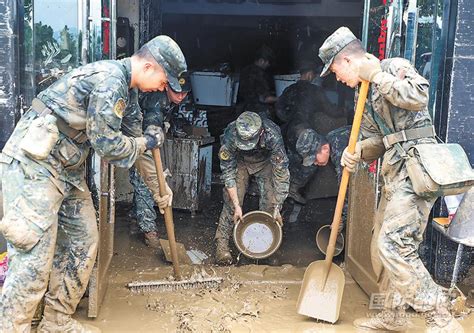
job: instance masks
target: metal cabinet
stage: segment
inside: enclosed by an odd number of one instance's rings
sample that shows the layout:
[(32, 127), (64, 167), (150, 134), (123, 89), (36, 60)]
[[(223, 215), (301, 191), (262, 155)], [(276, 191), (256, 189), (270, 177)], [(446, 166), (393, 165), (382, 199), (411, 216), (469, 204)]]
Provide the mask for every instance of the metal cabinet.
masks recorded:
[(210, 199), (211, 191), (212, 161), (212, 144), (214, 140), (213, 136), (203, 138), (179, 138), (167, 139), (164, 146), (164, 159), (165, 165), (170, 171), (172, 175), (168, 182), (174, 194), (173, 203), (173, 208), (189, 210), (193, 216), (197, 211), (201, 210), (206, 201)]

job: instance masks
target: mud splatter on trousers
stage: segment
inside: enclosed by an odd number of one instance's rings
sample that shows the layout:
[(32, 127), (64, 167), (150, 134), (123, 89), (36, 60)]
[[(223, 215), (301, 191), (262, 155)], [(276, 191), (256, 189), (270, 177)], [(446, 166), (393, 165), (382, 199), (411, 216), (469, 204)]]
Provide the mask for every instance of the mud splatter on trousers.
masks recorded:
[[(250, 178), (253, 175), (256, 179), (260, 195), (259, 202), (259, 209), (265, 211), (272, 213), (275, 207), (275, 194), (273, 189), (272, 180), (273, 175), (272, 171), (272, 167), (270, 163), (262, 168), (262, 169), (251, 175), (248, 170), (244, 165), (237, 165), (236, 183), (237, 193), (240, 205), (242, 206), (249, 184)], [(225, 187), (223, 191), (224, 204), (220, 216), (215, 238), (221, 238), (227, 240), (229, 240), (232, 235), (234, 223), (233, 222), (233, 216), (234, 210), (228, 194)]]
[(38, 243), (29, 251), (24, 251), (8, 243), (9, 268), (0, 299), (0, 332), (29, 332), (33, 315), (41, 299), (47, 290), (45, 297), (45, 308), (67, 315), (73, 314), (87, 286), (97, 253), (98, 234), (95, 210), (85, 181), (80, 185), (87, 190), (82, 191), (68, 183), (64, 182), (61, 191), (57, 185), (58, 180), (52, 181), (51, 176), (43, 173), (32, 163), (25, 163), (14, 160), (9, 164), (1, 164), (1, 174), (4, 202), (5, 218), (15, 221), (25, 220), (39, 227), (42, 233)]

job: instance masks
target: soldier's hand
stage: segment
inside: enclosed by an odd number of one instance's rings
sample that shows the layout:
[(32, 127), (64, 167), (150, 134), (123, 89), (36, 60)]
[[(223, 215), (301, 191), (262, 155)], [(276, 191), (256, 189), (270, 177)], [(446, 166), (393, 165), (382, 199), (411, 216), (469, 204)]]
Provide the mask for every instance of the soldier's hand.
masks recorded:
[(240, 205), (236, 205), (234, 208), (234, 211), (233, 220), (235, 224), (240, 221), (243, 221), (243, 216), (242, 209)]
[(146, 128), (146, 129), (144, 133), (144, 136), (146, 140), (146, 147), (148, 150), (161, 147), (164, 141), (164, 133), (161, 127), (155, 125), (151, 125)]
[(345, 148), (342, 155), (341, 160), (341, 165), (347, 169), (351, 173), (355, 172), (357, 164), (358, 164), (361, 158), (361, 146), (359, 142), (356, 145), (356, 146), (354, 154), (350, 154), (348, 151), (348, 147)]
[(163, 196), (155, 195), (154, 198), (159, 208), (161, 214), (164, 214), (164, 209), (167, 207), (172, 206), (173, 194), (172, 190), (171, 189), (166, 182), (166, 190), (167, 194)]
[(280, 211), (280, 210), (278, 206), (274, 208), (273, 214), (273, 218), (281, 227), (283, 224), (283, 220)]
[(366, 53), (359, 65), (359, 78), (366, 81), (373, 82), (375, 76), (382, 71), (379, 59), (373, 55), (368, 53)]

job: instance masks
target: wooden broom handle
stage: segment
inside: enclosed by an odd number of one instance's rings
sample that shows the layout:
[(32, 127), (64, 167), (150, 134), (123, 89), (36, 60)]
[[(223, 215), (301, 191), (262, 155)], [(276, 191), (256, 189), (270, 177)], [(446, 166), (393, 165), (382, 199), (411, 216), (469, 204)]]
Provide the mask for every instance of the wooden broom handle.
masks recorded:
[[(341, 222), (341, 217), (349, 181), (350, 175), (349, 171), (344, 167), (337, 199), (336, 207), (331, 227), (331, 232), (327, 249), (325, 261), (327, 269), (327, 275), (331, 265), (335, 250), (335, 246), (338, 234), (338, 229)], [(360, 130), (361, 123), (367, 97), (369, 85), (369, 81), (362, 81), (359, 93), (356, 110), (352, 126), (348, 148), (348, 152), (352, 154), (354, 153)], [(323, 289), (327, 278), (326, 274), (323, 285)]]
[[(174, 228), (172, 206), (167, 206), (164, 210), (164, 217), (169, 243), (173, 266), (175, 278), (177, 280), (181, 280), (181, 276), (178, 258), (176, 242)], [(164, 196), (168, 194), (166, 190), (166, 182), (164, 174), (160, 151), (159, 147), (152, 150), (152, 153), (155, 164), (159, 187), (160, 196)]]

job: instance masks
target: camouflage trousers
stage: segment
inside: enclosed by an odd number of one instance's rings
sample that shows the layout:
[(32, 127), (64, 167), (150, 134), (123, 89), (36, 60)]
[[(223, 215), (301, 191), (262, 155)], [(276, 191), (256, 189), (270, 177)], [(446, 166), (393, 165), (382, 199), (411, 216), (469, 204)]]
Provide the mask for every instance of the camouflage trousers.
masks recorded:
[(290, 180), (290, 184), (292, 189), (297, 191), (303, 190), (306, 185), (315, 174), (317, 170), (317, 166), (311, 165), (313, 166), (305, 166), (302, 164), (302, 160), (300, 156), (295, 152), (288, 150), (287, 155), (289, 160)]
[[(272, 213), (276, 205), (275, 200), (275, 194), (273, 188), (272, 167), (270, 163), (268, 163), (258, 172), (250, 174), (246, 166), (238, 164), (236, 176), (236, 186), (239, 203), (242, 206), (249, 184), (250, 178), (252, 176), (256, 178), (259, 192), (259, 209), (267, 212)], [(232, 237), (234, 224), (233, 220), (234, 208), (229, 196), (225, 187), (223, 189), (223, 197), (224, 201), (223, 208), (220, 215), (215, 237), (217, 239), (219, 238), (228, 240)]]
[(447, 306), (446, 297), (441, 287), (435, 283), (419, 257), (418, 248), (423, 239), (423, 234), (427, 224), (430, 212), (436, 198), (425, 200), (415, 194), (410, 180), (406, 177), (389, 198), (384, 193), (377, 214), (372, 250), (374, 269), (381, 282), (381, 289), (385, 296), (385, 308), (402, 308), (408, 304), (415, 310), (419, 312), (433, 311), (440, 306)]
[[(9, 216), (12, 220), (25, 220), (40, 227), (43, 231), (39, 241), (31, 250), (26, 252), (8, 243), (9, 268), (0, 299), (0, 332), (29, 332), (34, 313), (45, 292), (45, 309), (69, 315), (73, 314), (87, 286), (97, 253), (98, 232), (95, 212), (89, 190), (81, 191), (67, 183), (62, 183), (61, 191), (57, 185), (58, 180), (53, 181), (49, 176), (39, 170), (33, 163), (25, 163), (14, 160), (9, 164), (0, 163), (5, 217)], [(87, 190), (85, 179), (81, 185)]]
[(158, 230), (157, 229), (156, 221), (157, 217), (157, 214), (154, 207), (155, 203), (151, 192), (134, 166), (129, 171), (129, 177), (133, 190), (132, 213), (136, 218), (139, 227), (141, 232), (146, 233)]

